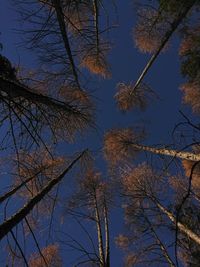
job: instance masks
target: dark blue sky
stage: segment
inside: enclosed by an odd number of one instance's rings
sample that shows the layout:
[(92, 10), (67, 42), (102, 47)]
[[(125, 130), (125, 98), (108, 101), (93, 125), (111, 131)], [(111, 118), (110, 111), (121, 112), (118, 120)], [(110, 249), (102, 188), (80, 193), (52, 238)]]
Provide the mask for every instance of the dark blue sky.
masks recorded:
[[(92, 83), (90, 86), (96, 100), (97, 110), (97, 131), (90, 131), (79, 143), (70, 145), (65, 145), (62, 149), (66, 154), (70, 150), (75, 151), (81, 147), (88, 147), (93, 150), (98, 152), (97, 160), (97, 165), (106, 176), (106, 165), (101, 156), (101, 150), (104, 133), (109, 129), (113, 127), (123, 127), (134, 126), (134, 124), (144, 122), (149, 135), (146, 144), (171, 144), (171, 135), (174, 125), (180, 120), (179, 109), (183, 108), (181, 102), (181, 94), (179, 87), (182, 81), (180, 74), (178, 52), (178, 40), (173, 38), (168, 51), (160, 56), (151, 69), (145, 79), (145, 80), (159, 96), (161, 98), (151, 103), (145, 112), (135, 111), (126, 114), (122, 114), (117, 108), (116, 104), (113, 97), (116, 92), (116, 84), (119, 82), (128, 82), (135, 81), (150, 56), (139, 53), (134, 46), (132, 35), (132, 28), (135, 23), (136, 17), (136, 11), (131, 1), (123, 1), (117, 0), (119, 22), (115, 20), (119, 25), (110, 32), (109, 36), (113, 44), (109, 57), (112, 73), (112, 78), (108, 80), (104, 80), (97, 78), (95, 83)], [(18, 17), (13, 9), (14, 1), (0, 0), (0, 13), (1, 37), (0, 42), (4, 43), (2, 53), (9, 58), (11, 62), (30, 68), (34, 68), (36, 66), (34, 54), (19, 46), (20, 36), (16, 34), (14, 29), (19, 27), (16, 18)], [(115, 210), (112, 215), (111, 220), (111, 240), (119, 231), (122, 224), (119, 210)], [(118, 267), (122, 266), (122, 258), (121, 253), (113, 245), (111, 249), (111, 254), (112, 266)], [(64, 252), (66, 262), (67, 262), (68, 254)], [(68, 227), (74, 229), (70, 222)], [(67, 263), (64, 266), (71, 267)]]

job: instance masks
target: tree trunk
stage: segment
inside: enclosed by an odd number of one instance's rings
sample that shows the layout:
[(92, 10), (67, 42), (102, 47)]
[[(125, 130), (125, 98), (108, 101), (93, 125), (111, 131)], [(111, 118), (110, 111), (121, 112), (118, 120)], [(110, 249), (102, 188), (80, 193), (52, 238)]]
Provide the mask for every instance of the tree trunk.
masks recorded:
[(98, 206), (96, 196), (95, 194), (94, 204), (95, 206), (95, 215), (97, 230), (98, 241), (99, 253), (100, 263), (100, 267), (105, 267), (105, 258), (103, 244), (103, 239), (102, 235), (101, 224), (100, 219)]
[(193, 0), (192, 2), (188, 4), (185, 8), (173, 22), (171, 26), (171, 29), (166, 33), (160, 46), (156, 52), (155, 52), (147, 63), (141, 74), (136, 82), (134, 87), (133, 90), (134, 90), (137, 88), (144, 78), (146, 74), (156, 59), (159, 55), (162, 50), (172, 35), (176, 30), (188, 13), (194, 4), (195, 4), (196, 0)]
[[(183, 233), (185, 234), (192, 240), (199, 245), (200, 245), (200, 236), (199, 236), (196, 234), (186, 226), (180, 222), (178, 222), (177, 225), (178, 229)], [(153, 200), (157, 207), (165, 214), (166, 214), (169, 219), (175, 224), (176, 224), (176, 219), (174, 215), (163, 206), (156, 200)]]
[(60, 0), (53, 0), (53, 4), (56, 12), (57, 18), (59, 24), (60, 30), (63, 40), (66, 51), (69, 58), (69, 59), (74, 77), (77, 84), (79, 90), (80, 89), (81, 91), (81, 88), (79, 82), (78, 75), (76, 69), (76, 68), (72, 54), (71, 48), (70, 45), (69, 40), (66, 29), (65, 24), (63, 13)]
[(4, 195), (0, 196), (0, 203), (4, 202), (6, 199), (10, 197), (18, 191), (21, 187), (26, 186), (26, 184), (32, 180), (38, 175), (42, 172), (40, 171), (36, 173), (36, 174), (25, 180), (20, 184), (15, 187), (11, 190), (5, 193)]
[(109, 228), (108, 213), (106, 200), (104, 198), (104, 215), (105, 231), (105, 242), (106, 246), (105, 251), (105, 265), (106, 267), (110, 267), (110, 247), (109, 232)]
[(200, 154), (196, 154), (189, 152), (179, 151), (171, 149), (162, 148), (158, 148), (147, 146), (131, 143), (130, 144), (134, 149), (138, 150), (142, 151), (141, 150), (150, 152), (156, 154), (170, 156), (176, 158), (178, 158), (193, 161), (200, 161)]
[(43, 95), (32, 90), (19, 82), (12, 80), (8, 79), (0, 74), (0, 91), (1, 91), (7, 94), (7, 98), (13, 99), (17, 97), (20, 97), (24, 98), (33, 103), (42, 104), (50, 108), (52, 107), (58, 110), (58, 111), (62, 111), (72, 113), (81, 113), (72, 106), (61, 101), (55, 99), (48, 96)]
[(146, 220), (150, 228), (153, 233), (154, 237), (155, 237), (156, 241), (160, 247), (160, 248), (163, 253), (163, 254), (170, 266), (171, 267), (176, 267), (168, 253), (166, 248), (162, 241), (160, 239), (157, 233), (156, 232), (156, 231), (147, 217), (145, 215), (145, 220)]
[(97, 0), (93, 0), (94, 16), (94, 23), (96, 34), (96, 42), (97, 52), (99, 52), (99, 27), (98, 29), (99, 25), (99, 12)]
[(77, 162), (78, 162), (81, 157), (85, 154), (86, 150), (84, 150), (77, 158), (73, 160), (69, 166), (64, 170), (62, 174), (55, 178), (50, 181), (37, 195), (30, 199), (30, 201), (21, 209), (14, 215), (12, 216), (8, 219), (2, 224), (0, 226), (0, 240), (5, 236), (19, 223), (27, 216), (36, 205), (37, 204), (48, 194), (51, 190), (52, 189), (59, 183), (75, 164)]

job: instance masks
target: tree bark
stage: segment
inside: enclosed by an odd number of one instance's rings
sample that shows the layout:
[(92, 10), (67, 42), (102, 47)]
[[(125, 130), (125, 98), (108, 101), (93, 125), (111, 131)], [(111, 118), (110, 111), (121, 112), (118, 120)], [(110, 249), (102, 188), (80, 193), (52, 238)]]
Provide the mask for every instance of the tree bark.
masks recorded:
[(104, 216), (105, 232), (105, 242), (106, 246), (105, 251), (105, 265), (106, 267), (110, 267), (110, 247), (109, 232), (109, 228), (108, 213), (107, 204), (105, 198), (104, 201)]
[(171, 157), (183, 159), (198, 162), (196, 161), (200, 161), (200, 154), (196, 154), (189, 152), (179, 151), (171, 149), (161, 148), (156, 148), (154, 147), (137, 144), (130, 142), (130, 146), (131, 145), (133, 149), (140, 150), (141, 152), (141, 150), (149, 152), (160, 155), (172, 156)]
[(94, 198), (95, 212), (95, 216), (97, 229), (98, 243), (99, 251), (100, 265), (101, 267), (105, 267), (105, 258), (103, 244), (103, 239), (102, 235), (101, 224), (100, 219), (98, 206), (96, 196), (96, 194)]

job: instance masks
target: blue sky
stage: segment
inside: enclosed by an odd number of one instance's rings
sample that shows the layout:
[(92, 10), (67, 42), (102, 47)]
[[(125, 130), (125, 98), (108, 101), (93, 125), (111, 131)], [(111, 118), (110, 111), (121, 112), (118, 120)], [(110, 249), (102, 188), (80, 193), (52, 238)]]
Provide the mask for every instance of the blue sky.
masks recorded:
[[(145, 79), (145, 80), (158, 95), (160, 99), (151, 103), (145, 112), (134, 111), (124, 114), (118, 110), (115, 101), (113, 97), (116, 91), (116, 84), (119, 82), (134, 82), (137, 78), (144, 66), (150, 56), (139, 53), (134, 46), (132, 35), (132, 28), (135, 23), (136, 17), (136, 11), (131, 1), (123, 1), (117, 0), (119, 21), (114, 20), (119, 25), (110, 32), (109, 36), (113, 44), (109, 57), (112, 73), (112, 78), (108, 80), (103, 80), (97, 77), (95, 82), (91, 83), (90, 88), (93, 93), (96, 100), (97, 126), (97, 131), (92, 130), (83, 138), (75, 144), (70, 145), (66, 144), (62, 147), (63, 152), (74, 151), (80, 148), (88, 147), (94, 151), (98, 152), (97, 160), (97, 165), (105, 175), (107, 175), (106, 164), (102, 157), (101, 149), (103, 137), (105, 132), (113, 127), (123, 127), (134, 126), (134, 124), (144, 122), (148, 133), (148, 139), (144, 142), (147, 144), (171, 144), (171, 134), (174, 126), (180, 119), (179, 109), (183, 109), (181, 102), (181, 94), (179, 87), (182, 82), (180, 74), (180, 64), (177, 50), (179, 43), (177, 39), (173, 38), (168, 51), (160, 56), (151, 69)], [(36, 66), (34, 54), (19, 46), (20, 36), (16, 34), (14, 29), (19, 27), (13, 5), (14, 1), (0, 0), (0, 17), (1, 33), (0, 40), (3, 44), (3, 49), (2, 53), (13, 63), (32, 68)], [(119, 208), (112, 213), (111, 222), (111, 237), (112, 239), (121, 228), (122, 222), (119, 218), (120, 214)], [(112, 266), (118, 267), (122, 266), (122, 258), (121, 254), (113, 245), (111, 249), (111, 254)], [(67, 263), (68, 254), (65, 254)], [(71, 266), (66, 263), (66, 267)]]

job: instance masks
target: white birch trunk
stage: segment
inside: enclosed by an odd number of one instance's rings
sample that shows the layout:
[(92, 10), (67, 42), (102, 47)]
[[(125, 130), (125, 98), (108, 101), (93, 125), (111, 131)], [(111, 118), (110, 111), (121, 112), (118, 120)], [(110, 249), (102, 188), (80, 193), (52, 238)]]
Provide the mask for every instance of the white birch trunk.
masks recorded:
[(193, 161), (200, 161), (200, 154), (196, 154), (189, 152), (179, 151), (171, 149), (161, 148), (157, 148), (149, 146), (146, 146), (138, 144), (130, 143), (133, 148), (137, 150), (141, 150), (149, 152), (156, 154), (170, 156), (176, 158), (178, 158)]

